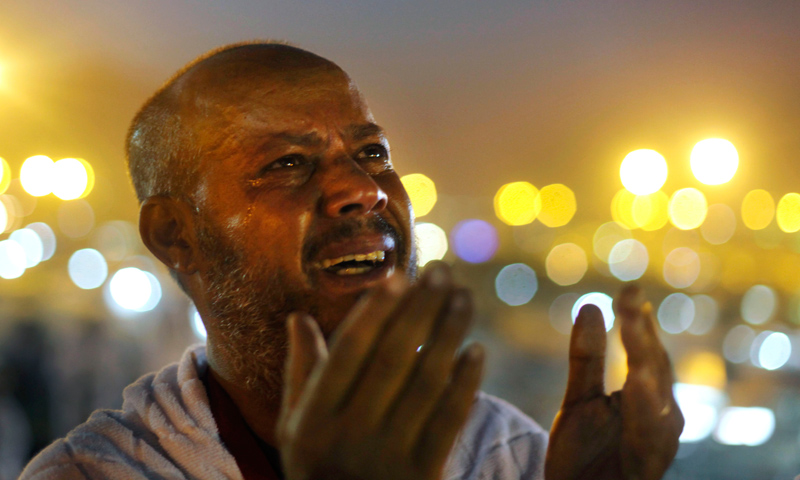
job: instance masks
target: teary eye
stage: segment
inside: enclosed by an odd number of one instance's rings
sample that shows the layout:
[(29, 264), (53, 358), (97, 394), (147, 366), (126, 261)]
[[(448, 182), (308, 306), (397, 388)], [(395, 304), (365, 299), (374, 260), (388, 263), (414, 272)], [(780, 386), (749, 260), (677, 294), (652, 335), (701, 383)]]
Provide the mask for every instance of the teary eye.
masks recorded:
[(303, 164), (306, 160), (300, 155), (296, 154), (292, 154), (281, 157), (267, 165), (262, 169), (262, 172), (284, 168), (296, 167)]
[(363, 160), (384, 160), (388, 158), (388, 152), (386, 148), (382, 145), (378, 144), (372, 144), (368, 145), (361, 150), (358, 155), (358, 159)]

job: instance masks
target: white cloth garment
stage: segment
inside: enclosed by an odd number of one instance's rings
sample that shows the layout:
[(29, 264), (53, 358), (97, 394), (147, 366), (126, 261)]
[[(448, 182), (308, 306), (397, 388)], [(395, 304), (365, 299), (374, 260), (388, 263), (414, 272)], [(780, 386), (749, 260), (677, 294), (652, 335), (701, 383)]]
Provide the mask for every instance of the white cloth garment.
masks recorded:
[[(98, 410), (85, 422), (45, 449), (30, 462), (21, 475), (20, 480), (91, 479), (243, 479), (234, 458), (221, 441), (210, 408), (202, 377), (208, 368), (204, 346), (195, 346), (186, 351), (179, 363), (169, 365), (158, 372), (145, 375), (125, 389), (122, 410)], [(547, 433), (532, 420), (510, 405), (482, 392), (477, 398), (469, 419), (456, 444), (446, 467), (444, 478), (448, 480), (542, 479)]]

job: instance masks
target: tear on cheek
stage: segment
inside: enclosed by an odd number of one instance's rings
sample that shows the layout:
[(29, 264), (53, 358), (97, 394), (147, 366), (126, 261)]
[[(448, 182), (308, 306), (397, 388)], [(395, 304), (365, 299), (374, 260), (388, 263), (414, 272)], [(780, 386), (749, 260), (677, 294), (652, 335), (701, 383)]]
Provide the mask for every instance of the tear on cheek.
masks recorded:
[(237, 214), (227, 219), (226, 226), (229, 231), (234, 231), (240, 227), (242, 223), (242, 214)]

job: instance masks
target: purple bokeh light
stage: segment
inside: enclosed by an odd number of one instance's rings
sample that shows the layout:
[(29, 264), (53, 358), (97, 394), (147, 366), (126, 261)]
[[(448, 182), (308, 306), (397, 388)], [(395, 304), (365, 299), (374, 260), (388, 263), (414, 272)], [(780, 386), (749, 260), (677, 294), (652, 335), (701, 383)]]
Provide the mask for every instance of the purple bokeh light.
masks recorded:
[(496, 229), (491, 225), (484, 221), (476, 219), (469, 219), (459, 222), (452, 230), (450, 236), (450, 242), (454, 251), (458, 257), (465, 261), (472, 263), (481, 263), (490, 260), (496, 252), (499, 246), (499, 238)]

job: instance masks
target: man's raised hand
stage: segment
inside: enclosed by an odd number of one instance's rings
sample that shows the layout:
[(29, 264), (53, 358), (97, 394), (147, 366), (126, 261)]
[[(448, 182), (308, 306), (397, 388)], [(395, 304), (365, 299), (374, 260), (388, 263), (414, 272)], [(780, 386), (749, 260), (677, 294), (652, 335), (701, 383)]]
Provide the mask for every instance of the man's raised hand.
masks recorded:
[(652, 480), (661, 478), (677, 452), (678, 441), (684, 422), (672, 392), (673, 374), (668, 356), (658, 337), (652, 316), (652, 308), (637, 287), (629, 286), (621, 292), (615, 304), (617, 315), (621, 322), (621, 337), (628, 356), (628, 374), (623, 389), (606, 396), (603, 378), (606, 344), (606, 336), (602, 314), (595, 305), (587, 305), (582, 308), (573, 328), (570, 345), (568, 382), (564, 401), (552, 427), (545, 468), (546, 480), (610, 479)]
[(480, 382), (483, 359), (482, 348), (475, 344), (456, 354), (471, 322), (472, 306), (470, 293), (453, 285), (448, 266), (437, 262), (429, 267), (418, 284), (411, 287), (397, 274), (360, 300), (331, 339), (329, 351), (315, 321), (308, 316), (293, 314), (288, 321), (290, 346), (285, 375), (283, 403), (277, 429), (283, 467), (288, 479), (438, 479), (456, 436), (466, 420)]

